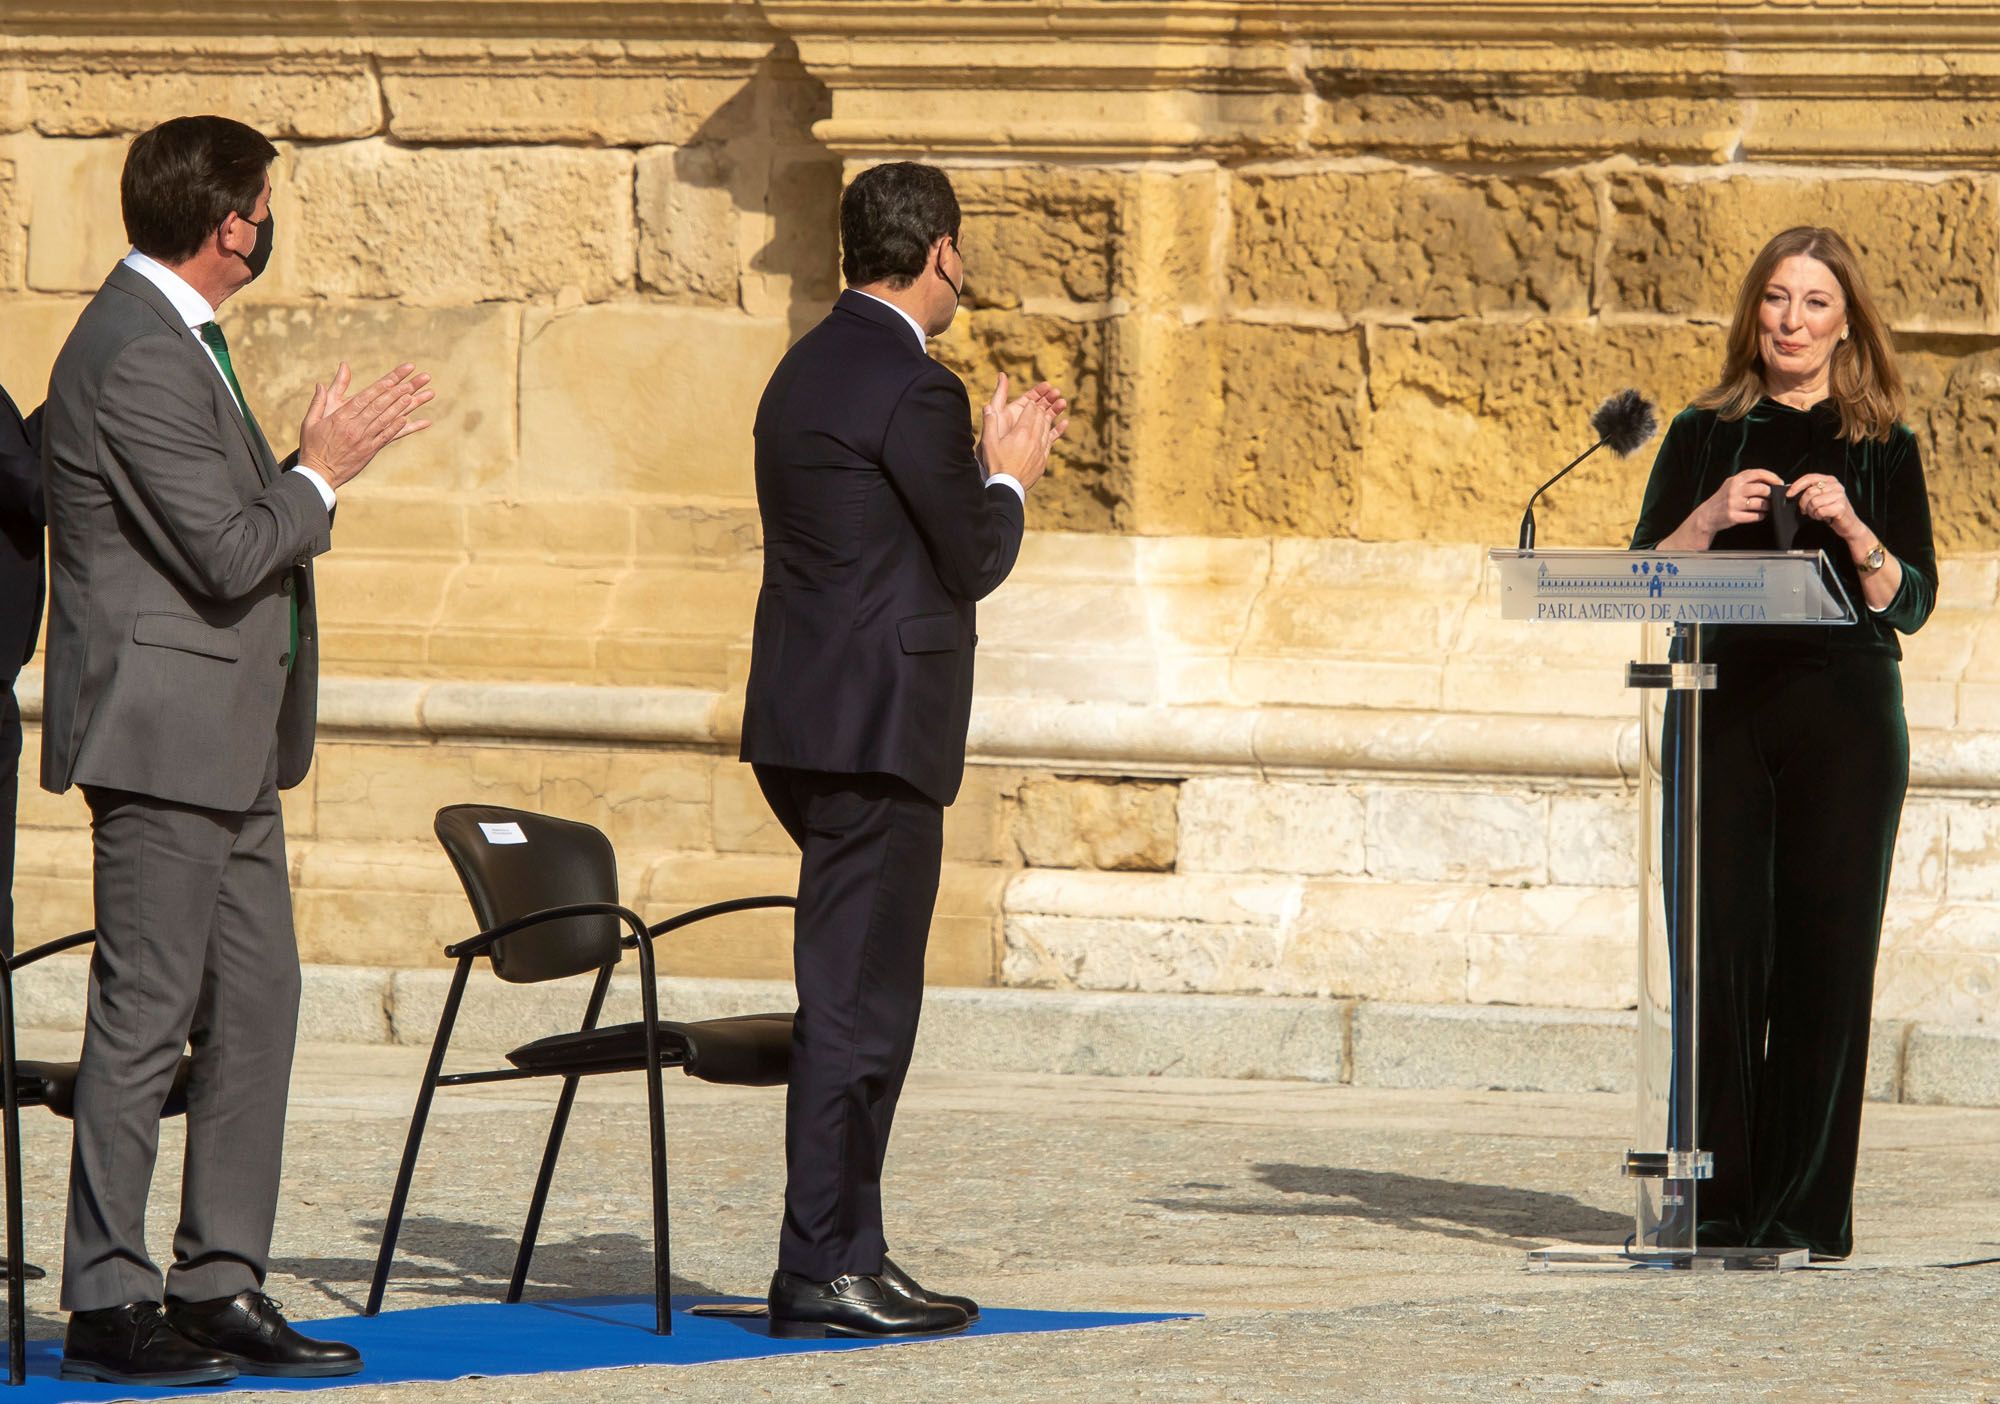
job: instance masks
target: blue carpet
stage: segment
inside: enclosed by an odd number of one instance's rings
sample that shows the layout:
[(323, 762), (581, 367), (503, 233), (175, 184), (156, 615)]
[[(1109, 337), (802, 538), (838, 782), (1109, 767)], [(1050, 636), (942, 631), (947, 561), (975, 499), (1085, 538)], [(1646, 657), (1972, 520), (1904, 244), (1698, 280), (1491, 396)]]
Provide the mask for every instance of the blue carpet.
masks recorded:
[[(376, 1318), (350, 1317), (297, 1323), (310, 1335), (352, 1342), (363, 1354), (365, 1366), (359, 1374), (328, 1380), (299, 1381), (244, 1376), (230, 1385), (174, 1391), (147, 1390), (59, 1380), (60, 1341), (30, 1341), (28, 1348), (29, 1381), (17, 1389), (0, 1389), (0, 1404), (56, 1404), (61, 1401), (157, 1400), (189, 1395), (223, 1395), (242, 1390), (296, 1390), (651, 1365), (684, 1365), (819, 1351), (881, 1348), (886, 1345), (931, 1343), (837, 1339), (793, 1341), (770, 1338), (763, 1320), (689, 1315), (686, 1309), (697, 1303), (744, 1299), (676, 1297), (672, 1337), (653, 1334), (654, 1306), (648, 1297), (601, 1297), (507, 1305), (490, 1303), (436, 1306), (384, 1313)], [(988, 1308), (966, 1333), (940, 1339), (1075, 1330), (1186, 1319), (1182, 1314), (1073, 1312)]]

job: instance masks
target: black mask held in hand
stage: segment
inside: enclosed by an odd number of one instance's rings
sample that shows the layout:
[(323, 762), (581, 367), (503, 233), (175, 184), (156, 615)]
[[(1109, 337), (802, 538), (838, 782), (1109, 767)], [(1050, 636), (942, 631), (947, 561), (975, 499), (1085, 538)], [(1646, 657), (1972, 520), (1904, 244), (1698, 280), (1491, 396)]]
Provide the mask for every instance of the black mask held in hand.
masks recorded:
[[(273, 247), (275, 215), (268, 210), (264, 221), (253, 225), (257, 231), (253, 248), (248, 254), (242, 255), (253, 282), (262, 275), (269, 263)], [(248, 215), (243, 215), (244, 219), (248, 222)]]

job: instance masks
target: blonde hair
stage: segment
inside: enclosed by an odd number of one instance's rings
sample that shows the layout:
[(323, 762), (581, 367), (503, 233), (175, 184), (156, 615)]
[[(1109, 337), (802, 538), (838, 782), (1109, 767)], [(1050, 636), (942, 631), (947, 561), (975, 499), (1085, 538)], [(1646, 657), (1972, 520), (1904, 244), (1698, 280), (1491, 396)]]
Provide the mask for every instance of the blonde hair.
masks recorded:
[(1722, 374), (1716, 384), (1701, 392), (1693, 402), (1698, 408), (1713, 409), (1725, 420), (1741, 419), (1766, 393), (1765, 369), (1760, 351), (1759, 306), (1777, 266), (1790, 257), (1815, 258), (1833, 273), (1844, 295), (1849, 336), (1834, 346), (1828, 368), (1828, 391), (1840, 414), (1842, 439), (1885, 441), (1903, 416), (1907, 397), (1891, 343), (1852, 249), (1841, 235), (1830, 228), (1803, 226), (1788, 229), (1773, 237), (1757, 255), (1743, 281), (1728, 333)]

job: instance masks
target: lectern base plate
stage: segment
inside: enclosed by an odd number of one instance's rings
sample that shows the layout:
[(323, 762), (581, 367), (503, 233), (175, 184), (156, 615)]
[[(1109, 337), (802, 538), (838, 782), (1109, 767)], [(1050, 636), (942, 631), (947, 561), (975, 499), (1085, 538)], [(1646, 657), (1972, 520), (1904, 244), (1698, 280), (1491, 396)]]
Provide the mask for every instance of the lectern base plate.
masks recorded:
[(1805, 1268), (1810, 1260), (1809, 1250), (1798, 1248), (1721, 1247), (1701, 1248), (1690, 1254), (1595, 1245), (1553, 1245), (1529, 1251), (1526, 1264), (1531, 1271), (1547, 1271), (1555, 1268), (1642, 1269), (1706, 1272), (1725, 1271), (1787, 1271)]

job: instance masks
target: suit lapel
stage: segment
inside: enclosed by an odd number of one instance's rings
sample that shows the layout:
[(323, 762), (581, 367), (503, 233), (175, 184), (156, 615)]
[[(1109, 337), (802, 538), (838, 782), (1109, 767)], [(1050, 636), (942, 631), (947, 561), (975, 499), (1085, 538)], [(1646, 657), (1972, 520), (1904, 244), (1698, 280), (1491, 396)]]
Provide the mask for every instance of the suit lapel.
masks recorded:
[(147, 278), (121, 263), (111, 271), (107, 283), (143, 300), (182, 341), (184, 353), (197, 357), (211, 382), (218, 409), (226, 420), (232, 421), (250, 455), (260, 482), (267, 486), (276, 479), (277, 460), (259, 430), (253, 427), (236, 404), (233, 395), (197, 332), (190, 327), (166, 295)]

